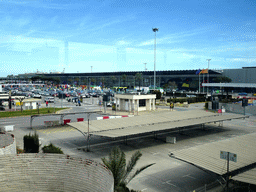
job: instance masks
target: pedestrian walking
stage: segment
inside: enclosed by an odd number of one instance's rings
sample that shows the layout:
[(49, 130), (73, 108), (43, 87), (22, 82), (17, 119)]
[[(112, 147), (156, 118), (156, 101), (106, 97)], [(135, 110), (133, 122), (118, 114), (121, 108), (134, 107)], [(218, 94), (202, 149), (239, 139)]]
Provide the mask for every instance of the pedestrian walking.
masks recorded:
[(46, 101), (46, 107), (48, 107), (48, 101)]
[(173, 111), (174, 105), (174, 103), (172, 102), (170, 102), (170, 110)]

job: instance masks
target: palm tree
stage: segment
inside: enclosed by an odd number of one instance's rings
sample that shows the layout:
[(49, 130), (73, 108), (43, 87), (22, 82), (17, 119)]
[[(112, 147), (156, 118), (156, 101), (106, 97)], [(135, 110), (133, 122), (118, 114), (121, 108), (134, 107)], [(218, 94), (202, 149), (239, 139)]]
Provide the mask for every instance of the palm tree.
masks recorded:
[(111, 151), (109, 155), (108, 159), (104, 158), (102, 158), (103, 163), (110, 169), (113, 175), (114, 179), (114, 186), (115, 192), (122, 192), (120, 191), (128, 192), (132, 192), (133, 190), (130, 191), (127, 187), (127, 184), (136, 176), (141, 172), (155, 163), (144, 166), (137, 170), (134, 174), (130, 175), (137, 162), (140, 158), (142, 155), (140, 151), (135, 152), (126, 166), (126, 158), (124, 152), (118, 147), (114, 147)]

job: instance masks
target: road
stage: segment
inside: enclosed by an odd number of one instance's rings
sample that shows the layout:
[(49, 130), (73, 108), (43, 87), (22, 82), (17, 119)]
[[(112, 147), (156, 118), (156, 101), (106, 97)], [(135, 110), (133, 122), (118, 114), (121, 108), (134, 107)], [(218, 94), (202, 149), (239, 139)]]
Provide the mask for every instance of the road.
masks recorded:
[[(130, 182), (128, 186), (134, 189), (146, 192), (177, 192), (192, 191), (197, 188), (210, 183), (216, 180), (215, 174), (210, 174), (184, 162), (179, 161), (168, 156), (169, 152), (221, 140), (226, 139), (245, 134), (255, 132), (256, 120), (255, 116), (248, 119), (242, 120), (234, 120), (224, 123), (224, 127), (219, 127), (216, 125), (207, 125), (205, 130), (198, 128), (186, 131), (182, 134), (175, 132), (168, 132), (158, 135), (158, 139), (154, 139), (152, 135), (143, 134), (138, 137), (129, 137), (127, 145), (125, 145), (123, 140), (114, 140), (110, 138), (97, 136), (92, 136), (90, 140), (91, 148), (91, 152), (86, 152), (80, 149), (87, 148), (87, 140), (82, 134), (73, 128), (65, 126), (63, 127), (47, 128), (43, 127), (36, 129), (43, 146), (52, 143), (62, 149), (64, 153), (73, 156), (79, 156), (83, 158), (92, 159), (101, 162), (101, 158), (107, 156), (112, 147), (118, 145), (125, 153), (128, 160), (135, 151), (140, 150), (143, 154), (136, 168), (152, 163), (156, 164), (143, 172)], [(22, 148), (23, 142), (23, 136), (33, 131), (29, 128), (30, 117), (18, 117), (14, 118), (6, 118), (0, 119), (0, 125), (15, 124), (14, 134), (18, 145)], [(84, 104), (80, 107), (74, 104), (63, 101), (62, 105), (73, 108), (63, 112), (79, 112), (85, 110), (97, 110), (99, 106), (91, 104), (88, 98), (88, 103)], [(204, 106), (201, 104), (196, 104), (186, 108), (177, 108), (174, 110), (187, 110), (200, 109)], [(166, 136), (176, 137), (177, 143), (171, 144), (165, 142)], [(44, 120), (49, 120), (47, 117), (33, 120), (33, 125), (42, 125)], [(70, 116), (75, 121), (78, 116)], [(60, 102), (56, 102), (56, 106), (60, 106)], [(96, 115), (91, 118), (97, 119)]]

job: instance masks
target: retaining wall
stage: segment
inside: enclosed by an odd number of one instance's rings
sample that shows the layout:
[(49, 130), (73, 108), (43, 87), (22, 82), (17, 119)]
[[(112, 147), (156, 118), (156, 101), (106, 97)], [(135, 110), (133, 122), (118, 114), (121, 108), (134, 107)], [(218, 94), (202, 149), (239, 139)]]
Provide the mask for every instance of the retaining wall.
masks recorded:
[(37, 154), (31, 153), (29, 154), (7, 155), (0, 156), (0, 179), (0, 191), (26, 191), (30, 192), (39, 191), (59, 191), (76, 192), (80, 191), (87, 192), (114, 192), (114, 180), (111, 171), (101, 164), (92, 160), (86, 159), (82, 159), (77, 157), (71, 158), (70, 156), (62, 154)]
[(13, 134), (7, 133), (1, 133), (0, 136), (0, 155), (16, 154), (16, 141)]
[[(219, 103), (219, 107), (221, 110), (223, 106), (225, 108), (226, 112), (236, 113), (237, 114), (241, 114), (243, 115), (245, 111), (245, 115), (256, 115), (256, 106), (247, 106), (246, 105), (245, 110), (244, 112), (244, 107), (242, 107), (242, 104), (235, 104), (223, 103)], [(212, 105), (210, 101), (209, 104), (209, 109), (212, 109)]]

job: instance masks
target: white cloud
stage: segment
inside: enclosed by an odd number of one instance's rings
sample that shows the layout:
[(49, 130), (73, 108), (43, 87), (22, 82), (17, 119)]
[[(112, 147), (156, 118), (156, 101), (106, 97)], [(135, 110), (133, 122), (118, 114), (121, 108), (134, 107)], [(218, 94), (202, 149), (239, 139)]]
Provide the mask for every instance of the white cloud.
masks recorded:
[(122, 40), (118, 41), (117, 40), (116, 45), (119, 46), (127, 45), (132, 44), (130, 42)]

